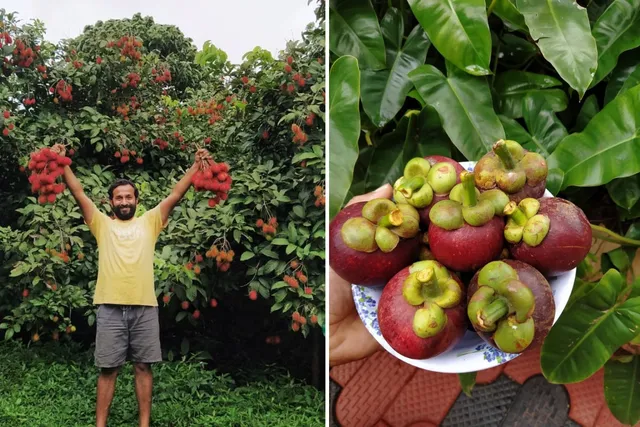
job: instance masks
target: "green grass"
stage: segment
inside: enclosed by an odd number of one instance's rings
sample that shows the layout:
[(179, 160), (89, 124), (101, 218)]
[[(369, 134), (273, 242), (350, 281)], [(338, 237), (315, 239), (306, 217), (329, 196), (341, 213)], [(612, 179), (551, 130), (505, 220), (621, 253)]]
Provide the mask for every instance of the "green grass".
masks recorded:
[[(324, 394), (313, 387), (301, 384), (284, 373), (276, 371), (254, 371), (241, 377), (253, 378), (239, 385), (229, 375), (221, 375), (194, 362), (164, 362), (154, 367), (154, 387), (152, 417), (152, 425), (166, 427), (191, 426), (325, 426)], [(94, 425), (95, 390), (98, 371), (93, 365), (91, 354), (54, 343), (30, 348), (11, 342), (0, 344), (0, 426), (63, 427)], [(108, 426), (137, 426), (137, 405), (132, 367), (128, 363), (119, 375)]]

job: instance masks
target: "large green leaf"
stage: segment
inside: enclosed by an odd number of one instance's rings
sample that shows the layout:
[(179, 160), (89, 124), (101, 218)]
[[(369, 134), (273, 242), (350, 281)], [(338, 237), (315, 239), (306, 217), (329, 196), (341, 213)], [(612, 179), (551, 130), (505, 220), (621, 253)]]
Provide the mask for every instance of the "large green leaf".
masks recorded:
[(518, 118), (523, 117), (523, 101), (526, 96), (534, 94), (538, 94), (544, 97), (547, 101), (551, 109), (555, 112), (564, 111), (567, 107), (567, 97), (565, 92), (560, 89), (550, 89), (561, 85), (562, 82), (550, 76), (521, 71), (517, 71), (513, 70), (504, 72), (497, 75), (494, 84), (494, 88), (497, 94), (497, 107), (498, 113), (513, 118)]
[(593, 94), (587, 97), (582, 104), (581, 109), (576, 119), (576, 122), (572, 131), (575, 132), (582, 132), (589, 122), (600, 110), (598, 103), (597, 97)]
[(330, 168), (331, 172), (330, 187), (330, 217), (333, 218), (338, 212), (344, 203), (347, 192), (351, 185), (354, 167), (358, 156), (358, 142), (360, 131), (359, 104), (360, 90), (360, 77), (357, 59), (352, 56), (344, 56), (335, 61), (330, 70), (330, 133), (331, 137), (330, 152)]
[(329, 6), (329, 46), (331, 51), (340, 56), (351, 55), (357, 58), (362, 69), (384, 69), (386, 66), (384, 42), (378, 20), (370, 0), (331, 0)]
[(443, 155), (441, 156), (451, 157), (451, 141), (444, 130), (439, 116), (436, 110), (432, 107), (427, 105), (421, 111), (417, 121), (417, 144), (415, 156)]
[(611, 360), (605, 364), (604, 371), (604, 393), (607, 405), (613, 415), (622, 423), (629, 425), (635, 425), (640, 419), (640, 356), (635, 355), (628, 363)]
[(548, 160), (549, 168), (560, 168), (564, 173), (562, 189), (572, 186), (596, 186), (608, 183), (613, 179), (630, 176), (640, 172), (640, 86), (636, 86), (616, 98), (602, 109), (589, 123), (583, 132), (570, 135), (563, 139)]
[(506, 33), (499, 37), (492, 31), (493, 51), (493, 55), (499, 57), (499, 64), (504, 67), (509, 68), (518, 68), (523, 66), (529, 61), (537, 55), (538, 51), (536, 45), (521, 37), (510, 33)]
[(640, 199), (640, 173), (632, 176), (624, 178), (614, 179), (606, 185), (607, 190), (613, 201), (619, 206), (625, 209), (631, 209)]
[(392, 184), (402, 175), (405, 164), (413, 157), (416, 150), (415, 131), (416, 121), (419, 114), (418, 110), (409, 110), (402, 118), (394, 131), (383, 136), (378, 146), (376, 146), (368, 169), (366, 181), (366, 188), (377, 188), (386, 183)]
[(586, 9), (582, 8), (573, 0), (516, 0), (517, 9), (523, 14), (532, 38), (535, 40), (543, 55), (554, 67), (560, 76), (573, 88), (577, 91), (581, 100), (591, 82), (597, 67), (597, 49), (595, 40), (590, 31), (590, 25)]
[(576, 300), (570, 308), (564, 311), (547, 336), (541, 350), (541, 366), (543, 374), (550, 383), (573, 383), (582, 381), (591, 376), (603, 366), (620, 346), (628, 342), (640, 332), (640, 297), (635, 297), (623, 302), (618, 301), (626, 286), (625, 280), (618, 271), (613, 269), (606, 272), (598, 284), (590, 287), (580, 299)]
[(493, 142), (505, 137), (504, 130), (493, 108), (490, 91), (485, 77), (473, 77), (447, 61), (447, 77), (432, 65), (424, 65), (410, 73), (410, 77), (423, 99), (438, 112), (445, 131), (459, 151), (469, 160), (477, 160), (492, 149)]
[(508, 28), (525, 32), (528, 32), (523, 15), (515, 7), (511, 0), (486, 0), (487, 5), (493, 4), (493, 13), (499, 17), (505, 23)]
[(408, 0), (411, 9), (418, 21), (425, 30), (435, 48), (449, 61), (472, 75), (490, 75), (491, 40), (486, 11), (486, 4), (484, 0), (464, 0), (460, 1), (442, 0)]
[(387, 48), (387, 65), (391, 68), (384, 70), (362, 70), (362, 104), (365, 111), (377, 127), (382, 127), (397, 114), (404, 104), (406, 97), (413, 85), (408, 77), (408, 73), (424, 63), (430, 43), (423, 29), (418, 25), (412, 30), (402, 48), (395, 49), (396, 42), (394, 29), (400, 28), (400, 44), (402, 40), (403, 29), (402, 18), (398, 9), (392, 8), (387, 13), (381, 24)]
[(507, 139), (514, 140), (526, 147), (531, 147), (534, 143), (532, 137), (524, 127), (516, 120), (499, 114), (499, 118), (502, 124), (505, 131), (505, 135)]
[(607, 8), (615, 0), (589, 0), (587, 4), (587, 11), (589, 19), (591, 23), (595, 23), (602, 14)]
[(605, 91), (604, 106), (612, 100), (620, 93), (623, 87), (627, 89), (634, 86), (640, 82), (640, 49), (634, 49), (634, 50), (626, 52), (620, 55), (618, 63), (616, 67), (609, 77), (608, 83)]
[(599, 18), (593, 26), (592, 33), (596, 41), (598, 52), (598, 67), (591, 83), (592, 88), (613, 70), (621, 53), (640, 46), (640, 0), (615, 0)]
[(567, 131), (563, 124), (554, 113), (545, 96), (539, 93), (527, 95), (523, 101), (524, 119), (528, 130), (532, 137), (532, 146), (524, 146), (529, 150), (538, 152), (546, 158), (553, 152), (560, 141), (567, 136)]

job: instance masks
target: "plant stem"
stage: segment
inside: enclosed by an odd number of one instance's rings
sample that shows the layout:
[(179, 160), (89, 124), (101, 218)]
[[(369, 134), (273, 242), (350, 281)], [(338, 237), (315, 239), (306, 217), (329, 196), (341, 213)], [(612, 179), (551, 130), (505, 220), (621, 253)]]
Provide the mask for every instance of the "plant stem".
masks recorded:
[(504, 214), (512, 218), (517, 225), (522, 227), (527, 223), (528, 219), (523, 211), (518, 207), (514, 201), (510, 201), (505, 207)]
[(497, 1), (496, 0), (492, 0), (487, 10), (487, 18), (491, 15), (493, 10), (495, 6)]
[(494, 153), (499, 157), (505, 167), (510, 170), (514, 168), (516, 163), (513, 157), (507, 147), (505, 141), (501, 139), (494, 144), (493, 149)]
[(498, 298), (483, 308), (480, 315), (485, 324), (493, 325), (501, 318), (508, 313), (509, 309), (507, 304), (503, 299)]
[(476, 191), (474, 181), (474, 174), (466, 171), (461, 172), (461, 178), (463, 186), (463, 191), (462, 195), (463, 201), (463, 206), (468, 207), (472, 207), (477, 204)]

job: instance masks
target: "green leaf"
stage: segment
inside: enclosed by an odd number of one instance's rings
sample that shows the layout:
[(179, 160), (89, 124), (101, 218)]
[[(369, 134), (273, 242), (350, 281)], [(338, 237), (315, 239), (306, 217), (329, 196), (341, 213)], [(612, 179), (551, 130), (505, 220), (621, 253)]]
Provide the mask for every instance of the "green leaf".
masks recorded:
[(640, 173), (632, 176), (624, 178), (614, 179), (606, 185), (607, 190), (613, 201), (619, 206), (625, 209), (631, 209), (640, 199)]
[(518, 118), (523, 117), (523, 102), (526, 97), (534, 94), (538, 94), (546, 99), (550, 108), (555, 112), (564, 111), (567, 107), (568, 100), (565, 92), (560, 89), (551, 89), (562, 84), (560, 81), (550, 76), (528, 72), (511, 70), (498, 74), (494, 83), (494, 88), (497, 94), (497, 107), (498, 113), (511, 118)]
[(250, 259), (254, 257), (256, 255), (252, 252), (250, 251), (246, 251), (241, 254), (240, 261), (245, 261)]
[(594, 86), (613, 70), (621, 53), (640, 46), (640, 0), (616, 0), (611, 4), (599, 18), (593, 26), (592, 33), (597, 45), (598, 59), (598, 67), (590, 87)]
[(408, 0), (411, 10), (435, 47), (445, 58), (459, 68), (472, 75), (485, 75), (490, 74), (491, 39), (486, 12), (486, 4), (484, 0), (468, 0), (455, 2), (448, 0), (433, 0), (429, 1), (415, 0)]
[(273, 245), (288, 245), (289, 243), (287, 239), (281, 238), (276, 238), (271, 241), (272, 246)]
[(505, 135), (507, 139), (518, 141), (521, 145), (525, 146), (529, 146), (534, 145), (532, 137), (524, 127), (517, 121), (513, 119), (503, 115), (499, 115), (499, 118), (502, 124), (505, 131)]
[(288, 288), (290, 285), (283, 281), (278, 281), (271, 286), (271, 289), (274, 290), (284, 288)]
[(589, 122), (600, 110), (596, 96), (593, 94), (587, 97), (582, 104), (581, 109), (577, 117), (573, 132), (582, 132)]
[(292, 210), (297, 216), (301, 218), (305, 218), (305, 211), (303, 207), (299, 205), (294, 205), (296, 206), (293, 206)]
[(519, 30), (528, 33), (524, 18), (520, 12), (516, 8), (512, 2), (512, 0), (487, 0), (486, 3), (494, 5), (493, 12), (496, 15), (512, 30)]
[(459, 381), (463, 392), (468, 396), (471, 397), (471, 391), (476, 383), (477, 372), (471, 372), (467, 373), (462, 373), (458, 374)]
[(523, 103), (524, 117), (527, 127), (532, 138), (532, 145), (527, 145), (525, 148), (539, 153), (546, 158), (553, 152), (561, 140), (567, 136), (567, 130), (553, 111), (546, 98), (542, 95), (538, 93), (525, 96)]
[(489, 88), (485, 78), (472, 76), (454, 67), (451, 63), (447, 62), (448, 77), (444, 76), (438, 69), (431, 65), (424, 65), (411, 72), (409, 76), (425, 101), (437, 111), (447, 134), (461, 153), (469, 160), (477, 160), (492, 149), (493, 143), (498, 140), (504, 138), (504, 130), (493, 108)]
[(262, 250), (261, 253), (269, 257), (275, 259), (279, 259), (278, 254), (266, 248)]
[(619, 271), (624, 275), (625, 275), (631, 264), (629, 257), (625, 250), (621, 247), (615, 249), (602, 254), (601, 261), (602, 271), (607, 271), (613, 268), (617, 269)]
[(287, 255), (291, 254), (293, 252), (297, 249), (297, 246), (295, 245), (289, 244), (291, 245), (288, 245), (285, 251)]
[(441, 156), (452, 157), (451, 151), (452, 145), (451, 141), (444, 130), (439, 116), (436, 110), (432, 107), (428, 105), (423, 107), (417, 119), (416, 127), (417, 125), (417, 146), (414, 156), (443, 155)]
[(370, 0), (331, 0), (329, 6), (329, 44), (330, 50), (339, 56), (350, 55), (356, 57), (362, 69), (384, 69), (386, 64), (384, 42), (378, 20)]
[(330, 166), (331, 174), (329, 195), (330, 199), (329, 215), (332, 219), (342, 207), (353, 178), (353, 172), (358, 156), (358, 140), (360, 132), (359, 100), (360, 94), (360, 79), (357, 60), (351, 56), (344, 56), (335, 61), (330, 71), (330, 133), (331, 137), (330, 152)]
[(186, 317), (188, 313), (185, 311), (180, 311), (176, 316), (176, 322), (180, 322), (182, 320)]
[(581, 100), (591, 82), (597, 67), (597, 51), (596, 42), (590, 31), (590, 25), (586, 10), (580, 6), (573, 0), (516, 0), (516, 7), (523, 14), (531, 36), (537, 44), (544, 57), (552, 64), (560, 76), (573, 88), (577, 91)]
[[(384, 70), (362, 70), (362, 89), (361, 93), (363, 109), (377, 127), (382, 127), (397, 114), (404, 104), (406, 97), (413, 85), (407, 74), (424, 63), (430, 43), (426, 35), (420, 26), (416, 26), (411, 32), (401, 50), (390, 52), (387, 48), (387, 65), (391, 68)], [(384, 35), (384, 28), (387, 21), (391, 21), (391, 25), (402, 27), (402, 18), (397, 9), (393, 8), (387, 12), (382, 23)]]
[(640, 172), (640, 86), (636, 86), (615, 99), (603, 108), (589, 123), (583, 132), (572, 134), (562, 140), (548, 160), (548, 169), (557, 168), (561, 169), (564, 173), (561, 189), (571, 186), (596, 186), (608, 183), (615, 178), (626, 177)]
[(634, 49), (634, 50), (626, 52), (619, 57), (618, 64), (609, 77), (608, 83), (605, 92), (604, 105), (608, 104), (608, 103), (621, 93), (623, 87), (627, 90), (640, 83), (640, 49)]
[(573, 383), (582, 381), (591, 376), (603, 366), (620, 346), (628, 342), (640, 332), (640, 297), (631, 298), (621, 304), (617, 299), (625, 286), (624, 279), (617, 270), (609, 270), (592, 290), (572, 305), (570, 309), (564, 311), (547, 336), (541, 350), (541, 371), (550, 383)]
[(635, 425), (640, 419), (640, 356), (635, 355), (630, 362), (625, 363), (613, 360), (608, 361), (604, 367), (604, 393), (608, 408), (618, 421), (627, 425)]
[(409, 110), (402, 118), (394, 132), (384, 135), (380, 144), (376, 147), (369, 166), (366, 178), (366, 188), (369, 189), (377, 188), (386, 183), (393, 183), (402, 175), (405, 164), (413, 157), (416, 150), (416, 144), (413, 138), (411, 137), (415, 128), (415, 123), (419, 112), (415, 110)]
[[(508, 33), (502, 34), (500, 38), (493, 32), (492, 37), (495, 55), (500, 57), (499, 61), (500, 65), (509, 68), (518, 68), (522, 67), (533, 58), (537, 55), (538, 51), (536, 45), (523, 38), (513, 34)], [(501, 0), (508, 3), (510, 0)]]

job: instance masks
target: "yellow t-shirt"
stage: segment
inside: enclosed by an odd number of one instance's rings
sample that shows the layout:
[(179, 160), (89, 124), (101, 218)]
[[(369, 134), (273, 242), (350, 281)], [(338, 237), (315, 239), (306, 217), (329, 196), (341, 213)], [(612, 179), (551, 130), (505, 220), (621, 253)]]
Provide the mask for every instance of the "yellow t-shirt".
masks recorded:
[(140, 216), (127, 221), (112, 219), (103, 213), (94, 204), (92, 220), (88, 225), (97, 242), (99, 251), (98, 274), (93, 304), (104, 304), (157, 306), (154, 282), (154, 266), (155, 246), (157, 238), (166, 225), (162, 223), (159, 205)]

